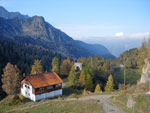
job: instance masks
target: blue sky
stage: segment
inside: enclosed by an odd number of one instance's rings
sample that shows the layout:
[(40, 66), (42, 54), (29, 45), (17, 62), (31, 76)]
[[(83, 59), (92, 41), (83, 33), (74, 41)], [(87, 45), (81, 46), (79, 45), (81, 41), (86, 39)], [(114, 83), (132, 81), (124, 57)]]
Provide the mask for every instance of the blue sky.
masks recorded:
[(46, 21), (50, 22), (49, 23), (65, 32), (75, 39), (81, 39), (92, 37), (104, 37), (135, 38), (140, 38), (146, 36), (144, 35), (149, 35), (150, 29), (150, 0), (0, 0), (0, 5), (5, 7), (8, 11), (17, 11), (22, 13), (23, 14), (27, 14), (30, 16), (38, 15), (44, 17)]

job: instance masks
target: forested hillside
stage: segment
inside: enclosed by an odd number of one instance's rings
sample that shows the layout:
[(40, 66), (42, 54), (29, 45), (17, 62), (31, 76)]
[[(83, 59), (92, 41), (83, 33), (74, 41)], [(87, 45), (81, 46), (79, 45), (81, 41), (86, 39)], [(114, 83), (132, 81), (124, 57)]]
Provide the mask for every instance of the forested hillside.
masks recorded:
[[(30, 74), (31, 70), (31, 67), (36, 59), (41, 61), (41, 64), (43, 68), (43, 72), (50, 71), (51, 71), (52, 66), (51, 65), (53, 57), (57, 57), (59, 62), (59, 66), (61, 63), (62, 59), (69, 57), (71, 58), (71, 61), (76, 60), (81, 57), (97, 56), (96, 55), (95, 53), (90, 51), (85, 47), (80, 46), (78, 43), (66, 34), (60, 30), (54, 27), (44, 20), (44, 18), (40, 16), (36, 16), (30, 17), (26, 15), (23, 15), (17, 12), (9, 12), (5, 9), (2, 7), (0, 7), (0, 60), (0, 79), (2, 76), (4, 67), (5, 67), (8, 62), (9, 62), (14, 65), (15, 65), (19, 68), (21, 77), (24, 75)], [(104, 48), (102, 48), (101, 51), (107, 53), (108, 56), (110, 55), (109, 59), (114, 58), (113, 55)], [(103, 56), (101, 56), (106, 58), (108, 58), (104, 56)], [(1, 84), (0, 82), (0, 86), (1, 88)]]
[[(150, 56), (148, 51), (150, 47), (150, 41), (146, 42), (146, 40), (139, 49), (132, 49), (121, 54), (119, 58), (114, 60), (108, 60), (110, 59), (114, 59), (114, 57), (104, 46), (100, 45), (88, 44), (80, 41), (76, 41), (60, 30), (55, 28), (44, 20), (44, 18), (38, 16), (21, 18), (23, 17), (20, 14), (15, 16), (15, 18), (12, 16), (8, 17), (9, 13), (5, 11), (6, 15), (1, 16), (0, 21), (0, 65), (0, 76), (2, 78), (3, 70), (8, 62), (12, 64), (17, 66), (20, 71), (19, 75), (22, 79), (23, 75), (32, 74), (33, 70), (33, 65), (36, 65), (36, 62), (33, 62), (36, 60), (41, 63), (39, 67), (42, 67), (42, 72), (47, 72), (54, 71), (58, 73), (62, 78), (67, 79), (69, 83), (71, 88), (79, 90), (83, 90), (85, 88), (88, 90), (93, 92), (98, 83), (103, 91), (104, 91), (108, 81), (108, 77), (110, 77), (114, 84), (114, 88), (117, 89), (119, 84), (123, 84), (124, 80), (123, 75), (124, 77), (124, 71), (126, 71), (126, 84), (135, 84), (140, 77), (142, 67), (144, 63), (144, 59), (149, 56)], [(83, 63), (83, 70), (78, 72), (74, 69), (73, 64), (77, 61)], [(2, 85), (0, 82), (0, 86)], [(123, 65), (124, 67), (120, 66)]]

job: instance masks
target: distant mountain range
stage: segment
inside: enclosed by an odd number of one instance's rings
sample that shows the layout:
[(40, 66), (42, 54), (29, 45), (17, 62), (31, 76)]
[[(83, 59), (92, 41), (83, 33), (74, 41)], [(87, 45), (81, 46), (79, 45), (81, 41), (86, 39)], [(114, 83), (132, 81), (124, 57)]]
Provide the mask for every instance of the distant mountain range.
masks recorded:
[[(74, 40), (69, 36), (63, 32), (61, 30), (57, 29), (44, 20), (44, 18), (40, 16), (36, 16), (30, 17), (26, 15), (23, 15), (18, 12), (9, 12), (4, 8), (0, 6), (0, 39), (5, 39), (9, 40), (9, 39), (17, 41), (19, 38), (19, 42), (23, 42), (33, 44), (40, 47), (48, 49), (50, 51), (54, 51), (61, 55), (65, 57), (70, 57), (75, 59), (81, 57), (98, 56), (103, 57), (109, 59), (114, 59), (115, 57), (103, 46), (99, 44), (88, 44), (81, 41), (76, 41)], [(32, 42), (31, 40), (32, 38)]]
[(103, 57), (107, 59), (115, 59), (115, 57), (111, 54), (110, 53), (108, 49), (102, 45), (100, 44), (89, 44), (82, 41), (76, 40), (76, 41), (81, 47), (85, 48), (92, 54)]
[[(143, 42), (144, 38), (143, 36), (143, 38), (141, 37), (142, 38), (136, 37), (138, 38), (133, 38), (125, 37), (127, 38), (112, 37), (92, 37), (88, 38), (86, 40), (86, 38), (82, 41), (89, 43), (93, 43), (91, 44), (95, 43), (99, 43), (103, 45), (110, 51), (111, 51), (111, 52), (115, 57), (119, 57), (121, 53), (122, 54), (124, 52), (133, 48), (138, 48), (140, 47), (142, 42)], [(149, 36), (148, 37), (146, 34), (145, 39), (148, 39)], [(97, 40), (92, 40), (95, 39)]]

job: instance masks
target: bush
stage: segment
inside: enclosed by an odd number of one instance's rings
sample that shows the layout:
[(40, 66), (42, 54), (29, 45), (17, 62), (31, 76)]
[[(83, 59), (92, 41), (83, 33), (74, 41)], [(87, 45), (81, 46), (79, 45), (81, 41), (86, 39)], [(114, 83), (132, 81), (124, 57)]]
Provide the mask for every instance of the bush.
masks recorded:
[(24, 98), (22, 94), (20, 92), (19, 97), (19, 98), (22, 102), (24, 99)]
[(101, 89), (100, 85), (98, 83), (95, 88), (95, 89), (94, 93), (98, 93), (102, 92)]
[(70, 98), (78, 98), (78, 95), (73, 93), (74, 94), (69, 95)]
[(88, 94), (86, 88), (84, 88), (83, 93), (83, 95), (87, 95)]
[(13, 98), (13, 101), (19, 100), (19, 96), (17, 95), (16, 94)]

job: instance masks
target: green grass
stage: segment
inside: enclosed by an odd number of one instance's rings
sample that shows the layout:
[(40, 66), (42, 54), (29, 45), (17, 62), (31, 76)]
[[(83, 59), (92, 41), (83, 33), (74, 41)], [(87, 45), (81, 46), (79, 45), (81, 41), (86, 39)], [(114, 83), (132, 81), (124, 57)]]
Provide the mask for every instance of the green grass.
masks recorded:
[(95, 103), (97, 102), (90, 100), (92, 101), (54, 101), (47, 103), (38, 105), (38, 106), (25, 109), (26, 110), (17, 110), (10, 113), (103, 113), (101, 106), (98, 104)]
[[(129, 95), (122, 95), (118, 97), (114, 98), (116, 99), (113, 98), (110, 100), (119, 106), (124, 110), (129, 113), (149, 113), (150, 111), (150, 106), (149, 108), (150, 104), (150, 95), (142, 94), (138, 94), (136, 95), (131, 95), (133, 96)], [(133, 109), (128, 109), (126, 106), (128, 99), (129, 96), (131, 96), (136, 103)]]
[(68, 88), (63, 88), (63, 93), (64, 97), (66, 97), (72, 94), (75, 94), (80, 96), (81, 94), (82, 96), (82, 91), (77, 90), (77, 89), (70, 88), (66, 87)]
[(31, 101), (27, 99), (24, 99), (24, 101), (20, 101), (19, 99), (14, 99), (14, 96), (9, 96), (7, 97), (1, 101), (0, 102), (0, 113), (6, 111), (16, 108), (19, 106), (25, 105), (25, 103), (29, 103), (27, 104), (31, 103)]
[[(138, 70), (136, 69), (126, 69), (126, 84), (130, 84), (130, 85), (138, 83), (137, 82), (137, 80), (139, 80), (141, 76), (138, 72)], [(124, 70), (120, 68), (116, 68), (115, 70), (116, 74), (116, 77), (115, 77), (118, 82), (122, 84), (123, 82), (124, 84)]]
[(60, 97), (53, 99), (49, 99), (43, 100), (36, 102), (28, 101), (24, 102), (18, 101), (18, 102), (14, 104), (12, 101), (13, 101), (13, 97), (12, 96), (8, 96), (10, 97), (7, 97), (0, 102), (0, 113), (6, 112), (11, 113), (103, 113), (102, 107), (99, 103), (98, 105), (96, 100), (88, 100), (83, 101), (79, 100), (62, 100), (64, 99)]
[[(145, 93), (149, 90), (149, 84), (143, 84), (135, 86), (134, 86), (130, 88), (118, 96), (116, 97), (111, 98), (111, 101), (116, 104), (120, 107), (125, 111), (128, 113), (149, 113), (150, 111), (150, 95), (146, 95)], [(127, 103), (129, 97), (133, 97), (132, 98), (136, 103), (133, 109), (129, 109), (126, 107)]]

